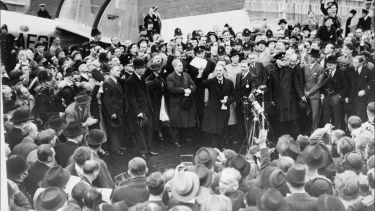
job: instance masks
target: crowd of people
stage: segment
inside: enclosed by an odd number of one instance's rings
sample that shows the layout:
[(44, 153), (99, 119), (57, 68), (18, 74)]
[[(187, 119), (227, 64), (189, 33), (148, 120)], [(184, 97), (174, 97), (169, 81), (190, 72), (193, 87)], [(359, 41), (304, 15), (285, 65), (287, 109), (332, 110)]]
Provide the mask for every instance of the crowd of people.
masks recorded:
[[(151, 8), (139, 30), (139, 40), (121, 42), (113, 36), (109, 45), (101, 42), (100, 30), (93, 28), (90, 41), (78, 46), (65, 46), (58, 37), (49, 45), (39, 41), (33, 49), (19, 49), (13, 35), (9, 34), (6, 24), (2, 26), (0, 35), (1, 55), (3, 118), (5, 131), (7, 179), (9, 210), (153, 210), (192, 211), (242, 210), (279, 211), (316, 210), (322, 211), (337, 210), (374, 210), (374, 145), (374, 119), (375, 115), (374, 94), (375, 81), (374, 34), (370, 29), (372, 20), (365, 9), (356, 22), (356, 11), (352, 9), (344, 27), (337, 15), (338, 5), (334, 0), (322, 5), (323, 21), (319, 21), (311, 10), (307, 21), (290, 26), (285, 18), (278, 21), (279, 29), (271, 30), (266, 24), (261, 28), (244, 29), (236, 33), (227, 23), (223, 28), (215, 27), (205, 34), (201, 29), (185, 35), (179, 27), (175, 29), (173, 39), (166, 41), (160, 33), (161, 25), (157, 7)], [(152, 148), (154, 141), (167, 141), (178, 148), (183, 143), (200, 142), (201, 147), (195, 153), (194, 162), (183, 162), (175, 168), (163, 171), (149, 172), (147, 162), (150, 156), (159, 156)], [(128, 148), (134, 148), (140, 155), (128, 161), (128, 171), (114, 179), (102, 157), (114, 154), (121, 158)], [(233, 150), (236, 143), (242, 143), (248, 135), (253, 119), (264, 119), (266, 126), (255, 131), (257, 135), (245, 156)], [(192, 135), (193, 130), (199, 134), (200, 140)]]

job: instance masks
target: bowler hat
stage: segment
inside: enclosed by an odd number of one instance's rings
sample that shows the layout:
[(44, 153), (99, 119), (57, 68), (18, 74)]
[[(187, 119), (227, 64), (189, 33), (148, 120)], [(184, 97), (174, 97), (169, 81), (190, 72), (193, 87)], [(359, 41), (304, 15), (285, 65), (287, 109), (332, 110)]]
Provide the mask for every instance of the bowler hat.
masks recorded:
[(223, 46), (219, 46), (218, 49), (218, 55), (225, 55), (225, 47)]
[(281, 59), (285, 57), (286, 53), (284, 52), (280, 52), (278, 53), (272, 57), (276, 60)]
[(278, 25), (285, 24), (287, 24), (287, 21), (284, 19), (280, 19), (278, 23)]
[(64, 188), (68, 182), (70, 178), (70, 174), (69, 170), (63, 168), (62, 166), (58, 165), (49, 169), (44, 176), (44, 177), (42, 180), (42, 185), (44, 188), (51, 187), (55, 187)]
[(337, 64), (338, 62), (337, 57), (332, 55), (330, 56), (328, 58), (327, 57), (325, 61), (328, 65), (328, 63), (331, 64)]
[(312, 49), (307, 53), (310, 55), (314, 58), (319, 58), (320, 56), (320, 51), (316, 49)]
[(327, 178), (322, 177), (318, 177), (308, 181), (305, 185), (305, 189), (308, 194), (314, 197), (318, 197), (323, 194), (332, 194), (333, 192), (333, 187), (331, 183)]
[(82, 128), (82, 123), (78, 122), (69, 122), (63, 132), (63, 135), (67, 138), (74, 138), (85, 133), (85, 131), (83, 127)]
[(79, 92), (75, 98), (75, 102), (79, 105), (85, 105), (90, 103), (91, 99), (92, 98), (88, 95), (87, 94), (86, 92), (80, 92), (80, 94)]
[(174, 31), (174, 35), (177, 36), (175, 35), (179, 36), (182, 35), (182, 32), (180, 28), (176, 28)]
[(273, 188), (269, 188), (263, 193), (260, 200), (261, 204), (261, 206), (265, 209), (263, 210), (281, 211), (285, 211), (289, 210), (288, 204), (282, 195), (277, 189)]
[(186, 171), (183, 171), (179, 172), (173, 177), (172, 182), (172, 194), (175, 199), (182, 202), (186, 202), (186, 203), (192, 200), (197, 194), (199, 190), (199, 178), (197, 174), (192, 172)]
[(61, 189), (57, 187), (50, 187), (41, 192), (37, 198), (35, 206), (36, 210), (41, 211), (54, 211), (59, 209), (63, 207), (65, 204), (67, 200), (67, 196), (65, 192)]
[(217, 153), (213, 148), (209, 147), (202, 147), (196, 152), (195, 159), (195, 164), (201, 163), (205, 165), (206, 167), (210, 169), (215, 165), (217, 158)]
[(243, 36), (245, 37), (249, 37), (251, 35), (251, 31), (247, 28), (245, 28), (242, 33)]
[(232, 49), (230, 53), (230, 57), (239, 56), (240, 52), (234, 49)]
[(67, 121), (66, 123), (65, 118), (63, 118), (58, 115), (54, 115), (50, 117), (44, 125), (44, 129), (46, 129), (50, 128), (56, 131), (63, 129), (67, 124)]
[(260, 41), (259, 39), (256, 43), (256, 45), (263, 44), (266, 46), (268, 45), (268, 42), (266, 40), (262, 39)]
[(6, 161), (6, 165), (7, 177), (10, 179), (12, 179), (18, 176), (23, 172), (27, 170), (27, 165), (25, 160), (22, 156), (18, 155), (11, 155)]
[(245, 178), (248, 174), (249, 176), (250, 170), (250, 166), (249, 162), (247, 162), (243, 156), (236, 154), (238, 155), (233, 156), (229, 161), (228, 159), (227, 165), (230, 167), (232, 167), (239, 171), (242, 177)]
[(136, 68), (141, 68), (145, 67), (145, 63), (144, 59), (139, 58), (135, 58), (133, 62), (133, 67)]
[(105, 138), (104, 132), (98, 129), (93, 129), (91, 130), (90, 130), (88, 135), (86, 136), (86, 140), (88, 144), (93, 145), (99, 145), (105, 143), (107, 140)]
[(311, 31), (308, 25), (304, 25), (302, 28), (302, 31), (309, 31), (310, 32)]
[(287, 170), (286, 178), (287, 182), (292, 183), (298, 184), (302, 185), (305, 184), (306, 169), (304, 165), (300, 164), (296, 164), (289, 168), (288, 172)]
[(369, 14), (369, 11), (366, 9), (362, 9), (362, 13), (367, 14)]
[(6, 29), (8, 32), (8, 28), (6, 24), (3, 24), (1, 27), (1, 29)]
[(302, 154), (305, 164), (311, 168), (318, 169), (325, 167), (327, 167), (330, 163), (330, 156), (328, 148), (321, 142), (314, 145), (307, 146), (303, 151)]
[(21, 109), (17, 109), (13, 114), (12, 119), (11, 117), (10, 121), (16, 124), (31, 120), (35, 119), (34, 118), (31, 113), (31, 112), (25, 109), (19, 108)]
[(20, 107), (20, 105), (19, 105), (13, 100), (6, 100), (4, 103), (3, 111), (4, 113), (8, 113), (8, 112), (16, 109)]
[(101, 32), (97, 29), (99, 28), (92, 28), (91, 33), (91, 37), (93, 37), (101, 34)]
[(198, 163), (198, 164), (190, 168), (188, 168), (188, 170), (194, 172), (198, 175), (200, 183), (200, 186), (206, 187), (210, 187), (211, 185), (212, 179), (212, 175), (210, 171), (204, 164), (200, 163)]

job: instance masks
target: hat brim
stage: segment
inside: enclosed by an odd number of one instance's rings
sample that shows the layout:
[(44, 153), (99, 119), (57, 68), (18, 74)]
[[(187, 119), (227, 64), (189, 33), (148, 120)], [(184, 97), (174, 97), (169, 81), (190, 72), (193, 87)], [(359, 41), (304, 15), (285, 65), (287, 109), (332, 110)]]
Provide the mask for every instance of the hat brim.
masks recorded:
[(59, 197), (63, 200), (59, 200), (61, 201), (52, 208), (48, 209), (46, 209), (46, 208), (42, 206), (42, 202), (40, 198), (42, 194), (39, 194), (39, 196), (37, 198), (35, 206), (36, 210), (41, 211), (53, 211), (57, 210), (63, 206), (66, 202), (66, 196), (64, 191), (60, 190), (59, 191)]
[(55, 184), (48, 184), (50, 183), (46, 180), (45, 176), (42, 180), (42, 185), (44, 188), (51, 187), (58, 187), (62, 189), (65, 187), (69, 180), (71, 175), (69, 171), (65, 169), (63, 169), (64, 175), (62, 179), (61, 179), (57, 185)]
[(48, 121), (44, 124), (43, 128), (46, 129), (52, 129), (56, 131), (63, 129), (67, 124), (66, 122), (65, 122), (59, 126), (54, 128), (50, 126)]
[(103, 140), (99, 142), (95, 142), (94, 140), (90, 139), (90, 136), (89, 138), (88, 133), (85, 137), (86, 142), (91, 145), (100, 145), (106, 142), (107, 140), (103, 138)]
[(31, 120), (35, 119), (34, 118), (34, 116), (30, 115), (32, 116), (30, 116), (26, 118), (17, 120), (12, 117), (10, 121), (14, 123), (19, 123)]
[(184, 196), (181, 195), (176, 192), (174, 188), (172, 188), (172, 193), (173, 197), (179, 201), (188, 203), (191, 199), (195, 198), (198, 192), (200, 187), (199, 178), (195, 173), (191, 172), (184, 172), (188, 174), (189, 174), (193, 181), (193, 187), (189, 194)]
[(88, 104), (90, 103), (92, 98), (90, 97), (92, 96), (87, 96), (87, 99), (84, 100), (79, 102), (79, 101), (76, 100), (75, 102), (79, 105), (83, 105)]
[(71, 133), (65, 130), (64, 132), (63, 130), (63, 135), (67, 138), (73, 138), (83, 134), (86, 132), (84, 128), (81, 129), (81, 130), (75, 133)]

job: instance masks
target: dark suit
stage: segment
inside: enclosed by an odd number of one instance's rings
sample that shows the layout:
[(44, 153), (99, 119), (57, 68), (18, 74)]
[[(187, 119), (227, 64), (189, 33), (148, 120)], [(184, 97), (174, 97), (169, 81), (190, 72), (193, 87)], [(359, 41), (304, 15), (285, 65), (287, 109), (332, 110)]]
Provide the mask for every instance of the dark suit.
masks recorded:
[(290, 209), (290, 211), (318, 211), (317, 198), (313, 197), (306, 193), (295, 193), (285, 197), (285, 199), (289, 205)]
[(32, 164), (30, 168), (28, 170), (28, 175), (24, 182), (25, 188), (28, 193), (33, 196), (36, 190), (39, 188), (40, 182), (43, 178), (46, 173), (49, 169), (50, 167), (38, 160), (33, 164)]
[(236, 77), (235, 94), (235, 95), (234, 99), (239, 101), (236, 105), (236, 110), (237, 124), (240, 130), (239, 139), (242, 140), (245, 138), (246, 133), (245, 135), (246, 130), (245, 125), (244, 110), (243, 101), (244, 103), (243, 97), (248, 97), (252, 91), (256, 90), (256, 78), (249, 70), (248, 73), (243, 77), (242, 73), (238, 73)]
[(320, 89), (322, 86), (324, 81), (324, 77), (323, 68), (320, 64), (316, 63), (312, 66), (312, 68), (311, 69), (309, 64), (304, 67), (305, 83), (305, 87), (304, 89), (306, 98), (309, 100), (311, 108), (312, 114), (312, 131), (314, 131), (318, 126), (319, 120), (320, 98)]
[(280, 68), (275, 64), (270, 72), (270, 86), (271, 98), (275, 105), (275, 122), (277, 126), (276, 129), (276, 137), (278, 137), (285, 134), (289, 134), (295, 138), (299, 133), (299, 126), (296, 121), (298, 117), (297, 103), (303, 95), (301, 88), (300, 90), (298, 79), (296, 74), (293, 74), (293, 69), (288, 66)]
[(316, 37), (320, 38), (323, 42), (324, 43), (328, 43), (328, 42), (332, 43), (336, 43), (337, 37), (336, 28), (332, 26), (329, 30), (327, 26), (323, 25), (324, 26), (320, 26), (317, 32), (317, 33)]
[[(197, 81), (197, 85), (208, 89), (209, 94), (208, 101), (204, 110), (204, 113), (202, 125), (202, 130), (214, 136), (211, 140), (211, 146), (216, 147), (222, 148), (227, 125), (229, 117), (229, 108), (230, 100), (233, 96), (234, 91), (234, 87), (233, 82), (228, 79), (224, 78), (221, 85), (216, 77), (211, 79), (202, 81), (201, 79)], [(225, 110), (222, 109), (222, 103), (220, 102), (225, 96), (228, 98), (226, 103), (227, 109)]]
[(268, 74), (266, 69), (263, 64), (264, 63), (256, 62), (255, 62), (254, 66), (251, 66), (250, 64), (250, 71), (255, 77), (255, 87), (257, 88), (261, 85), (266, 85), (267, 83), (268, 78)]
[(66, 167), (68, 163), (69, 159), (76, 149), (80, 147), (81, 146), (68, 140), (66, 142), (59, 144), (57, 144), (54, 148), (56, 153), (55, 158), (57, 163), (63, 167)]
[(127, 184), (124, 185), (114, 190), (111, 197), (112, 203), (115, 203), (123, 200), (126, 204), (129, 208), (130, 207), (138, 203), (141, 203), (147, 201), (149, 197), (149, 193), (147, 189), (146, 188), (146, 178), (144, 177), (138, 177), (128, 181)]
[[(134, 73), (127, 81), (129, 109), (130, 127), (131, 132), (135, 134), (136, 144), (141, 154), (152, 151), (150, 147), (153, 132), (152, 121), (152, 113), (153, 109), (147, 86), (144, 79), (139, 77)], [(146, 121), (144, 125), (142, 126), (138, 124), (139, 120), (137, 116), (141, 113), (144, 115), (144, 119), (141, 121)]]
[[(360, 74), (358, 74), (355, 69), (351, 74), (352, 75), (351, 80), (351, 84), (352, 84), (350, 96), (351, 96), (352, 108), (352, 114), (360, 117), (362, 121), (363, 122), (367, 121), (367, 115), (366, 111), (368, 99), (370, 92), (374, 92), (373, 87), (371, 87), (372, 81), (371, 75), (371, 71), (366, 66), (362, 66), (362, 70), (361, 70)], [(362, 90), (366, 91), (365, 92), (365, 95), (361, 97), (358, 96), (358, 92)]]
[(358, 28), (362, 28), (363, 30), (364, 31), (371, 30), (371, 24), (372, 20), (370, 16), (369, 18), (368, 15), (365, 21), (364, 17), (359, 18), (359, 21), (357, 26)]
[(15, 127), (5, 133), (5, 142), (8, 143), (10, 150), (14, 150), (12, 149), (17, 145), (22, 142), (23, 138), (25, 137), (21, 129)]
[(111, 115), (116, 114), (117, 119), (122, 122), (124, 122), (124, 118), (125, 114), (128, 110), (128, 106), (124, 91), (121, 87), (120, 83), (116, 81), (112, 78), (106, 78), (103, 84), (103, 113), (104, 121), (106, 126), (108, 139), (110, 143), (110, 147), (111, 151), (116, 152), (119, 150), (120, 144), (123, 135), (121, 127), (115, 127), (111, 124), (112, 120)]
[(340, 70), (336, 69), (335, 73), (332, 78), (332, 74), (327, 75), (325, 80), (325, 84), (323, 86), (321, 90), (325, 97), (323, 101), (322, 108), (322, 119), (323, 125), (330, 122), (332, 118), (332, 124), (336, 126), (337, 129), (344, 129), (342, 123), (343, 123), (342, 106), (341, 102), (348, 96), (349, 88), (347, 83), (346, 85), (345, 73)]

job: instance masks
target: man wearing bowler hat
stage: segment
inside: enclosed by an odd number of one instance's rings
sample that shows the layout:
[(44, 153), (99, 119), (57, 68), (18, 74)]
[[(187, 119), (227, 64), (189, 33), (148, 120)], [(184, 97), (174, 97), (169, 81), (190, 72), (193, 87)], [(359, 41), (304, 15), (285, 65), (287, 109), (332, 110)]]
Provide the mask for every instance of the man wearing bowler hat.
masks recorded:
[(78, 93), (75, 99), (75, 101), (68, 106), (65, 110), (66, 122), (80, 122), (82, 123), (82, 127), (86, 130), (86, 135), (88, 132), (88, 127), (98, 122), (98, 120), (91, 117), (90, 107), (91, 97), (84, 92)]
[(78, 122), (70, 122), (64, 130), (63, 133), (67, 140), (66, 142), (59, 144), (55, 146), (56, 155), (55, 157), (58, 164), (64, 167), (66, 167), (68, 163), (69, 157), (73, 154), (74, 150), (81, 146), (81, 143), (84, 135), (86, 131), (85, 130), (82, 126), (82, 123)]
[(120, 151), (120, 145), (123, 135), (121, 126), (123, 125), (125, 115), (128, 111), (128, 104), (127, 99), (125, 96), (125, 91), (121, 86), (118, 80), (121, 74), (121, 70), (119, 66), (115, 66), (110, 69), (109, 73), (109, 77), (104, 80), (103, 87), (103, 116), (107, 131), (106, 132), (110, 145), (110, 150), (114, 153), (119, 155), (123, 155), (123, 152)]
[(325, 82), (321, 90), (322, 91), (321, 95), (321, 99), (323, 99), (322, 106), (322, 119), (323, 125), (330, 122), (335, 125), (336, 129), (344, 129), (343, 126), (344, 118), (342, 110), (342, 104), (343, 100), (348, 101), (348, 97), (349, 89), (348, 91), (349, 84), (346, 83), (344, 72), (337, 69), (337, 58), (334, 56), (330, 56), (325, 60), (328, 72), (326, 71)]
[(305, 84), (304, 91), (304, 95), (301, 99), (305, 102), (309, 102), (312, 114), (312, 125), (311, 132), (318, 128), (319, 119), (320, 99), (320, 90), (324, 82), (324, 73), (323, 68), (317, 61), (320, 56), (320, 51), (312, 48), (308, 55), (308, 64), (304, 68)]
[(134, 70), (134, 74), (129, 78), (127, 82), (129, 107), (129, 118), (131, 119), (130, 128), (131, 133), (135, 134), (136, 145), (140, 153), (143, 157), (150, 155), (154, 156), (159, 154), (151, 151), (151, 142), (153, 134), (152, 117), (153, 108), (148, 89), (145, 80), (143, 76), (146, 70), (145, 64), (144, 60), (140, 58), (136, 58), (133, 62)]
[(31, 122), (34, 118), (31, 114), (29, 110), (19, 109), (14, 112), (12, 117), (10, 120), (13, 124), (13, 128), (6, 133), (5, 136), (5, 142), (9, 144), (9, 145), (10, 150), (14, 150), (12, 149), (23, 140), (24, 136), (22, 129), (24, 125), (25, 125)]

